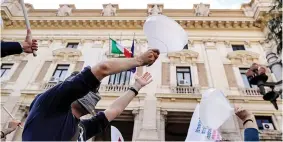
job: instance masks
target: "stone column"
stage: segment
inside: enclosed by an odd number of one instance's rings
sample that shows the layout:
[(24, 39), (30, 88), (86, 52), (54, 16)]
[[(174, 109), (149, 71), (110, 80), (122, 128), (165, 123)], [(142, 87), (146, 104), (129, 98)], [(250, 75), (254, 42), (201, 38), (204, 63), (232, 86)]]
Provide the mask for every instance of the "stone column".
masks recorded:
[(151, 73), (153, 77), (153, 82), (149, 85), (144, 88), (144, 90), (148, 90), (145, 93), (147, 94), (144, 101), (144, 109), (143, 118), (140, 131), (136, 140), (139, 141), (160, 141), (160, 138), (158, 132), (159, 131), (157, 127), (157, 99), (155, 96), (158, 86), (158, 81), (162, 80), (161, 79), (160, 70), (158, 69), (161, 69), (161, 64), (160, 57), (151, 67), (147, 67), (146, 70), (146, 71)]
[(161, 113), (160, 118), (161, 116), (160, 121), (160, 139), (161, 141), (165, 141), (165, 124), (168, 112), (164, 110), (163, 112), (161, 109)]
[[(214, 40), (210, 41), (204, 41), (204, 49), (206, 53), (206, 56), (209, 68), (208, 73), (209, 71), (211, 76), (212, 82), (212, 87), (222, 90), (226, 95), (227, 93), (227, 88), (229, 88), (229, 87), (223, 64), (223, 61), (222, 61), (216, 46), (216, 41), (212, 41)], [(225, 48), (224, 42), (223, 44), (223, 48)]]

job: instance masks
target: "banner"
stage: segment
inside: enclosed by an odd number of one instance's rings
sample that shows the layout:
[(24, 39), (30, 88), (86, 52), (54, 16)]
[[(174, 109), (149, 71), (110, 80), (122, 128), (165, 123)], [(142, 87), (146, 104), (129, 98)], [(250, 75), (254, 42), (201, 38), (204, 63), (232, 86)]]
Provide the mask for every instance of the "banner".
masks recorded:
[(205, 127), (202, 124), (199, 117), (199, 104), (197, 104), (197, 105), (194, 112), (190, 122), (190, 124), (186, 139), (185, 141), (218, 141), (222, 139), (220, 133), (219, 134), (218, 130), (215, 130)]
[(124, 142), (124, 140), (121, 133), (120, 132), (116, 127), (112, 126), (111, 127), (111, 141), (114, 142)]

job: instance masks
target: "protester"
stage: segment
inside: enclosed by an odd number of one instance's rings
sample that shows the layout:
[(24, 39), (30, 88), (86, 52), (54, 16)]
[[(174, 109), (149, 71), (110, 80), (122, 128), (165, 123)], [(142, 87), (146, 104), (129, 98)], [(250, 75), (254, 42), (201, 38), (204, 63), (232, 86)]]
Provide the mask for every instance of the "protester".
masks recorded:
[[(76, 75), (74, 74), (67, 78), (64, 82), (60, 83), (41, 94), (32, 102), (32, 105), (24, 127), (22, 138), (23, 141), (70, 141), (76, 133), (80, 117), (89, 113), (94, 114), (93, 109), (100, 98), (97, 94), (100, 84), (100, 82), (104, 77), (134, 68), (139, 66), (150, 65), (155, 62), (159, 55), (159, 51), (155, 49), (152, 49), (134, 58), (113, 59), (97, 64), (91, 68), (87, 67), (82, 71)], [(83, 121), (79, 127), (80, 135), (77, 137), (81, 140), (84, 140), (102, 131), (109, 123), (112, 120), (121, 113), (131, 100), (141, 87), (148, 83), (142, 82), (141, 78), (136, 80), (137, 83), (124, 96), (120, 97), (104, 112), (100, 112), (88, 120)], [(146, 73), (142, 78), (146, 80), (150, 78), (150, 74)]]
[(259, 136), (257, 128), (257, 126), (254, 115), (249, 111), (239, 107), (237, 107), (235, 113), (236, 111), (236, 115), (242, 120), (244, 128), (245, 128), (244, 133), (244, 141), (259, 141)]
[(12, 120), (14, 121), (10, 121), (8, 125), (8, 128), (3, 130), (1, 130), (1, 141), (5, 141), (6, 140), (6, 136), (12, 132), (16, 130), (17, 127), (21, 125), (21, 122), (16, 120)]
[(2, 42), (1, 40), (1, 58), (10, 55), (17, 54), (21, 54), (22, 52), (29, 53), (33, 53), (33, 50), (37, 51), (38, 50), (38, 46), (37, 41), (33, 39), (34, 40), (29, 40), (29, 39), (31, 35), (31, 31), (29, 30), (27, 30), (27, 35), (25, 41), (21, 42), (23, 43), (15, 42)]

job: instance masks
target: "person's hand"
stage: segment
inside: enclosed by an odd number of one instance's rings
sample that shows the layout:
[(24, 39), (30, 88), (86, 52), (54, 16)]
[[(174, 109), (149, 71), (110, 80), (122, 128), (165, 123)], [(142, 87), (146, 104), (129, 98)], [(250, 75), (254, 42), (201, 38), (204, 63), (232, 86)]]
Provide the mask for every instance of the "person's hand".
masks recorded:
[(153, 64), (157, 59), (160, 53), (158, 49), (149, 49), (149, 50), (136, 57), (137, 61), (138, 61), (140, 66), (148, 65), (149, 66)]
[(249, 119), (252, 119), (252, 121), (254, 117), (252, 113), (249, 111), (240, 107), (236, 107), (235, 109), (235, 113), (243, 122)]
[(134, 88), (138, 91), (143, 87), (152, 82), (152, 77), (150, 73), (146, 72), (146, 73), (141, 76), (142, 77), (135, 76), (135, 79)]
[(28, 28), (26, 37), (25, 41), (21, 43), (23, 50), (25, 53), (33, 53), (33, 50), (37, 51), (38, 49), (38, 45), (37, 40), (31, 39), (31, 32)]
[(9, 122), (8, 127), (9, 128), (16, 129), (20, 124), (21, 126), (21, 122), (16, 120), (13, 120)]

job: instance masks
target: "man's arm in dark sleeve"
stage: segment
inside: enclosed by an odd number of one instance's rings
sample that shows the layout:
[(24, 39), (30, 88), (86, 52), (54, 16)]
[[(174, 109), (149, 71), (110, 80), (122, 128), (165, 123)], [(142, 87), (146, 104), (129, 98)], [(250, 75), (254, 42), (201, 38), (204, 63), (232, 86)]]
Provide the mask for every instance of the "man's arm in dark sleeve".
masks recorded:
[(259, 141), (259, 134), (257, 129), (253, 128), (246, 128), (244, 131), (244, 141)]
[(100, 81), (92, 74), (91, 69), (90, 67), (86, 67), (83, 71), (72, 77), (67, 78), (64, 82), (60, 83), (43, 93), (37, 98), (38, 104), (40, 104), (40, 108), (50, 112), (53, 110), (58, 110), (56, 111), (64, 110), (68, 110), (72, 102), (86, 95), (90, 90), (94, 90), (98, 88), (100, 84)]
[(96, 116), (93, 116), (93, 117), (89, 119), (83, 120), (81, 122), (84, 126), (86, 135), (86, 139), (84, 140), (87, 140), (96, 135), (102, 132), (106, 129), (109, 124), (110, 126), (110, 124), (105, 115), (104, 112), (98, 112)]
[(1, 42), (1, 58), (9, 55), (17, 54), (21, 54), (23, 51), (21, 46), (19, 42)]

